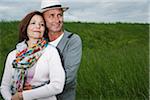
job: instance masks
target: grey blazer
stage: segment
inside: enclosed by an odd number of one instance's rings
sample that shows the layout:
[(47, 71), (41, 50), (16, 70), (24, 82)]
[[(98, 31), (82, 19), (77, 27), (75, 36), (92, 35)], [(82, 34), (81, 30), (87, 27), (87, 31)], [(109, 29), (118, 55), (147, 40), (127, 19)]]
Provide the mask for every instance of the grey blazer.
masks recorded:
[(62, 93), (58, 95), (57, 94), (57, 99), (60, 100), (75, 100), (76, 90), (75, 91), (76, 87), (76, 77), (79, 66), (81, 61), (82, 51), (82, 42), (80, 38), (77, 34), (73, 34), (69, 32), (65, 31), (64, 30), (64, 35), (57, 46), (57, 48), (58, 48), (61, 55), (62, 61), (66, 75), (66, 79), (64, 89)]

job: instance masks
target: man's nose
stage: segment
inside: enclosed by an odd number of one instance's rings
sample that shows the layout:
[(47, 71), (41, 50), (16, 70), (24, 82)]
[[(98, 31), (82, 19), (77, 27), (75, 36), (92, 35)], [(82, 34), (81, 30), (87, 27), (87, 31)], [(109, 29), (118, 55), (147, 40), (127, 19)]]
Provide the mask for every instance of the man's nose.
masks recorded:
[(55, 16), (54, 19), (55, 22), (59, 22), (59, 17), (57, 16)]

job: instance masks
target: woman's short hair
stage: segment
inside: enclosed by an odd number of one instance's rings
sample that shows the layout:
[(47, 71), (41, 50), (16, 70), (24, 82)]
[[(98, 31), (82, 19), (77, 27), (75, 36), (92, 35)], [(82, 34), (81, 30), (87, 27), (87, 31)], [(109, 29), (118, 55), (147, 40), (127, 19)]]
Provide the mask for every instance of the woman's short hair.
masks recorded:
[[(34, 15), (40, 15), (44, 20), (43, 14), (41, 12), (37, 11), (34, 11), (30, 13), (25, 16), (21, 21), (19, 25), (19, 42), (21, 42), (25, 40), (29, 40), (27, 33), (27, 28), (31, 19)], [(45, 21), (44, 19), (45, 27), (44, 37), (47, 38), (48, 38), (48, 35)]]

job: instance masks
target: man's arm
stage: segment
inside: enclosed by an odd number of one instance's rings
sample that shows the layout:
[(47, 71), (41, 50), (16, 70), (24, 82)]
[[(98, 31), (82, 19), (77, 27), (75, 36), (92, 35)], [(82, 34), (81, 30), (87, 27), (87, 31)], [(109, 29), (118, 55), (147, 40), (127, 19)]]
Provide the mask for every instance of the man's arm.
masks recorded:
[(81, 61), (82, 51), (82, 42), (79, 36), (75, 34), (70, 38), (70, 39), (68, 43), (67, 49), (68, 50), (64, 52), (66, 53), (64, 56), (64, 66), (66, 73), (66, 84), (69, 85), (74, 84), (76, 77), (77, 72)]

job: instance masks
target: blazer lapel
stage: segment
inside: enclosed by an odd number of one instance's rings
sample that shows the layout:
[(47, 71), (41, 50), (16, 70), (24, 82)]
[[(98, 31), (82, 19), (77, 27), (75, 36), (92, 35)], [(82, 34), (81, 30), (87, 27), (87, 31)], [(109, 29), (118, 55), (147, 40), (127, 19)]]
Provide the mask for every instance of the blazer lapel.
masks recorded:
[(62, 53), (64, 49), (69, 38), (67, 37), (71, 34), (66, 31), (64, 31), (64, 34), (62, 38), (58, 44), (57, 47), (60, 51)]

